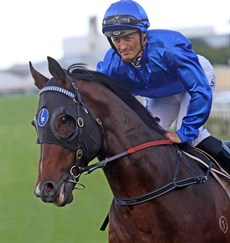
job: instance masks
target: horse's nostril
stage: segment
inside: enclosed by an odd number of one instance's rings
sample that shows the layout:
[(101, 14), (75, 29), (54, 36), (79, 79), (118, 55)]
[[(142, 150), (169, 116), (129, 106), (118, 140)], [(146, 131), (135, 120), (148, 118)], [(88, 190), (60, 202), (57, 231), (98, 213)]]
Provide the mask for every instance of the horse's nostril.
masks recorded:
[(47, 193), (51, 192), (54, 188), (54, 187), (53, 183), (49, 183), (51, 182), (47, 183), (45, 189), (46, 193)]
[(49, 181), (44, 183), (43, 182), (41, 193), (41, 197), (43, 201), (50, 202), (55, 201), (57, 196), (57, 187), (54, 182)]

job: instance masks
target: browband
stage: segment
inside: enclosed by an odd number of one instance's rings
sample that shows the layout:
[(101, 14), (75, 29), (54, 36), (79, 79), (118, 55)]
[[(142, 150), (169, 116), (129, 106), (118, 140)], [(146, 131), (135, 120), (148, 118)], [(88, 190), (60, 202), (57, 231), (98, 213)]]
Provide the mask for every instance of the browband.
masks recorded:
[(57, 86), (48, 86), (43, 88), (42, 88), (39, 93), (39, 95), (40, 95), (45, 92), (50, 91), (54, 91), (65, 94), (67, 96), (71, 98), (74, 98), (75, 97), (74, 93), (71, 92), (67, 90)]

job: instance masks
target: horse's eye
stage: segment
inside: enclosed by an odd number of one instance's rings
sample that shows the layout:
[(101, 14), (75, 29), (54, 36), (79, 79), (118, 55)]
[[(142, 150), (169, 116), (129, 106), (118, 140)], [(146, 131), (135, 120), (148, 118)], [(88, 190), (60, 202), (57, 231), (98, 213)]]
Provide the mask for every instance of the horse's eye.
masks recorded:
[(60, 121), (62, 125), (66, 124), (70, 119), (71, 117), (67, 115), (64, 116), (60, 118), (62, 119)]

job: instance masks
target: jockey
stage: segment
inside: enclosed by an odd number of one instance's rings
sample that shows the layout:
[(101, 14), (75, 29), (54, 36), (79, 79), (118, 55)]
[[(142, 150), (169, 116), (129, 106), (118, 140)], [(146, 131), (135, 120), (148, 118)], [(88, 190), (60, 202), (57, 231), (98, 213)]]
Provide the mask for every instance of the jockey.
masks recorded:
[(101, 72), (111, 77), (118, 82), (122, 86), (130, 91), (135, 95), (142, 96), (147, 98), (147, 107), (154, 117), (160, 117), (160, 124), (166, 131), (177, 119), (176, 128), (176, 132), (166, 132), (165, 137), (176, 143), (181, 143), (190, 142), (195, 146), (205, 151), (211, 155), (230, 173), (230, 150), (224, 143), (210, 134), (203, 126), (209, 116), (212, 103), (212, 90), (215, 86), (216, 79), (214, 69), (208, 60), (202, 56), (196, 54), (191, 46), (191, 42), (179, 32), (168, 30), (147, 30), (150, 25), (146, 12), (137, 2), (130, 0), (121, 0), (112, 4), (105, 13), (102, 25), (102, 32), (107, 38), (112, 48), (109, 49), (103, 60), (97, 64), (97, 71)]

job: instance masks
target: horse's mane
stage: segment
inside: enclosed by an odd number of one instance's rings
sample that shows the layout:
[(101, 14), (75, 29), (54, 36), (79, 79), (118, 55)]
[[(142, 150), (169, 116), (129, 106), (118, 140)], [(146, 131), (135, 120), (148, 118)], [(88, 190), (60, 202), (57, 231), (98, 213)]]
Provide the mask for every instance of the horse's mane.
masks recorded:
[(148, 127), (152, 128), (160, 133), (162, 133), (165, 131), (158, 125), (159, 118), (153, 117), (147, 109), (138, 101), (136, 97), (132, 95), (132, 93), (120, 86), (119, 83), (114, 80), (108, 76), (100, 72), (95, 71), (91, 70), (88, 69), (83, 66), (85, 64), (72, 64), (72, 65), (68, 67), (67, 72), (74, 78), (90, 82), (95, 82), (100, 84), (105, 87), (111, 91), (115, 94), (131, 108), (144, 122)]

